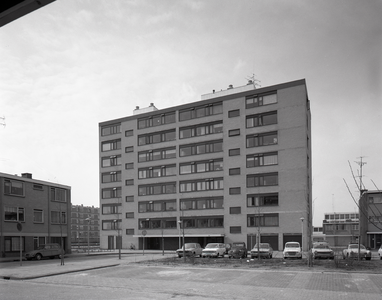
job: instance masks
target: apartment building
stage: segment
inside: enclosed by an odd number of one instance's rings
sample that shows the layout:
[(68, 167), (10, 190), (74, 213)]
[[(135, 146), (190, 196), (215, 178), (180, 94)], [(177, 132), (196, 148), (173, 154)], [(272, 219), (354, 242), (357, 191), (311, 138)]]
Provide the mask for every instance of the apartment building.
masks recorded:
[(354, 212), (343, 212), (341, 213), (325, 213), (325, 218), (323, 221), (323, 233), (325, 234), (326, 240), (332, 247), (346, 247), (349, 243), (353, 243), (358, 242), (359, 230), (359, 220), (360, 222), (359, 214)]
[(83, 246), (88, 244), (88, 241), (91, 246), (99, 246), (99, 239), (100, 234), (99, 221), (99, 208), (94, 206), (72, 205), (71, 212), (71, 242), (72, 246)]
[(99, 127), (101, 248), (114, 248), (177, 249), (181, 243), (180, 239), (184, 234), (186, 242), (197, 242), (204, 246), (211, 241), (229, 243), (242, 241), (252, 248), (258, 237), (263, 242), (270, 242), (274, 249), (282, 250), (286, 241), (301, 241), (306, 249), (311, 240), (312, 229), (311, 154), (311, 115), (305, 79), (289, 82), (256, 89), (253, 82), (243, 86), (203, 95), (199, 101), (159, 110), (153, 104), (141, 110), (138, 106), (131, 116), (99, 123)]
[(69, 186), (33, 179), (31, 173), (25, 173), (20, 176), (0, 173), (0, 252), (2, 257), (17, 256), (20, 252), (20, 243), (22, 252), (27, 252), (36, 249), (40, 244), (51, 243), (58, 243), (62, 245), (67, 253), (70, 253), (70, 218), (67, 218), (71, 208), (71, 189)]
[(360, 228), (360, 233), (361, 241), (364, 245), (373, 249), (379, 249), (382, 244), (382, 191), (374, 190), (376, 191), (370, 191), (364, 190), (361, 197), (359, 202)]

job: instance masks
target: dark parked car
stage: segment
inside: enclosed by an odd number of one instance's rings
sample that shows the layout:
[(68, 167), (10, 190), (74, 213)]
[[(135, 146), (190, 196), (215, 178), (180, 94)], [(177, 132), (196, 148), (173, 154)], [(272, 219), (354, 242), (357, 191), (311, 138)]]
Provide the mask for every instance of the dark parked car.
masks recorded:
[(272, 258), (273, 254), (273, 250), (269, 243), (261, 243), (258, 245), (257, 243), (251, 251), (251, 259), (256, 258), (260, 256), (262, 258), (268, 258), (268, 259)]
[(25, 257), (28, 261), (29, 260), (33, 259), (40, 260), (45, 257), (53, 258), (56, 257), (60, 258), (62, 257), (60, 256), (65, 254), (65, 252), (61, 247), (59, 244), (54, 243), (52, 244), (47, 244), (41, 245), (35, 250), (25, 253)]
[(228, 252), (228, 257), (231, 258), (246, 258), (247, 256), (247, 251), (246, 244), (243, 242), (236, 242), (238, 243), (233, 243), (231, 248)]

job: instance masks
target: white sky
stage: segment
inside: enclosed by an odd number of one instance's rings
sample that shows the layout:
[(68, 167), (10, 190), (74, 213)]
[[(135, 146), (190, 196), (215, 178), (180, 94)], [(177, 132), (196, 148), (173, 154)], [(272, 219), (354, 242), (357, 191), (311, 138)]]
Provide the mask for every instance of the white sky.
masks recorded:
[(207, 1), (177, 0), (60, 0), (0, 28), (0, 117), (5, 117), (6, 127), (0, 126), (0, 172), (13, 174), (32, 173), (34, 178), (72, 186), (72, 203), (99, 206), (98, 122), (132, 115), (135, 106), (146, 107), (152, 102), (160, 109), (200, 100), (200, 96), (215, 90), (226, 89), (228, 85), (241, 86), (246, 84), (246, 78), (255, 73), (262, 87), (305, 78), (311, 103), (312, 121), (314, 225), (320, 227), (325, 212), (354, 212), (357, 208), (343, 180), (347, 181), (354, 196), (358, 195), (348, 162), (349, 160), (355, 173), (359, 167), (356, 163), (362, 155), (367, 163), (363, 168), (365, 188), (376, 190), (371, 180), (382, 190), (382, 0), (335, 0), (309, 1), (211, 0)]

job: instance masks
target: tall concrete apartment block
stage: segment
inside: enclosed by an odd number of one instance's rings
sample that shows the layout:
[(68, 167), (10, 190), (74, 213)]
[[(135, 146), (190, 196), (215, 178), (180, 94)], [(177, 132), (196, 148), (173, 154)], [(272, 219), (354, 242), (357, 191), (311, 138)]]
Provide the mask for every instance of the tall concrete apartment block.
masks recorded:
[(100, 243), (102, 248), (129, 248), (133, 246), (137, 249), (177, 249), (184, 233), (186, 242), (198, 242), (203, 246), (210, 242), (220, 242), (229, 243), (243, 241), (247, 243), (248, 248), (253, 247), (258, 237), (264, 242), (270, 242), (275, 249), (282, 250), (286, 241), (298, 241), (303, 243), (306, 250), (311, 240), (312, 224), (311, 161), (311, 116), (305, 79), (256, 89), (253, 84), (203, 95), (200, 101), (159, 110), (152, 104), (143, 110), (137, 108), (132, 116), (99, 123), (100, 149), (100, 212), (101, 226)]

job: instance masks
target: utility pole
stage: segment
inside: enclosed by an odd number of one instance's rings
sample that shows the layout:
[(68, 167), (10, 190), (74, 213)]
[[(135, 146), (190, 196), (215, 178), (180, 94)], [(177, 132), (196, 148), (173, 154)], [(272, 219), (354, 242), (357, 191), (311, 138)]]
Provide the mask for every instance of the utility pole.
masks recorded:
[[(363, 162), (363, 158), (361, 155), (360, 160), (355, 162), (360, 166), (360, 171), (359, 175), (360, 181), (359, 186), (360, 198), (361, 200), (362, 194), (365, 189), (363, 185), (362, 180), (363, 172), (362, 174), (363, 165), (367, 164), (365, 163), (367, 162)], [(361, 260), (360, 253), (361, 235), (361, 233), (359, 229), (358, 240), (358, 258), (359, 262)], [(360, 203), (360, 200), (359, 201)], [(358, 204), (359, 206), (359, 203)]]

